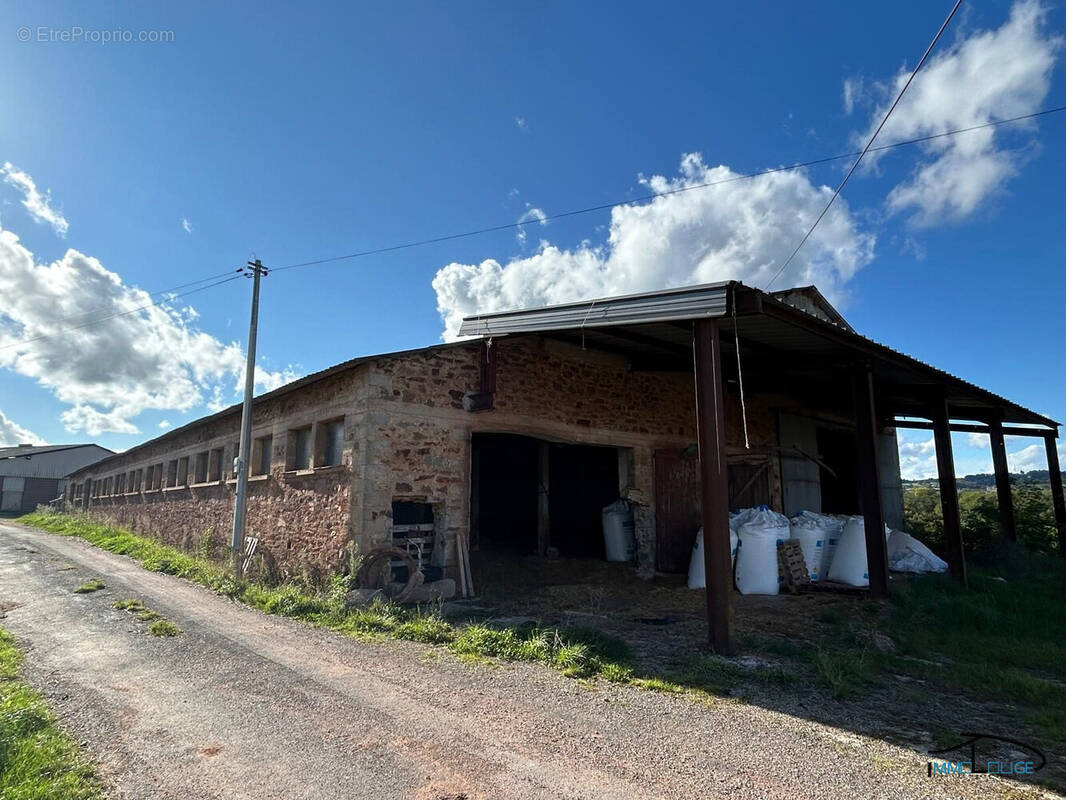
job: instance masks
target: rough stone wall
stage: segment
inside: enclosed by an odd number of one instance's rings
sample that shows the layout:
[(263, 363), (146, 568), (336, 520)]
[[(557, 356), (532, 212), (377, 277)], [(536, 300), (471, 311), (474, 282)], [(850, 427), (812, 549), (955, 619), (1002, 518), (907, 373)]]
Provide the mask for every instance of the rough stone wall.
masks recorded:
[[(497, 365), (495, 408), (474, 414), (463, 409), (463, 395), (480, 389), (479, 344), (469, 342), (383, 357), (255, 404), (252, 440), (270, 434), (274, 438), (270, 474), (249, 480), (248, 530), (273, 557), (284, 575), (327, 572), (339, 568), (349, 549), (364, 550), (390, 542), (393, 500), (432, 503), (439, 532), (445, 535), (447, 562), (454, 565), (454, 541), (469, 530), (471, 437), (478, 432), (515, 433), (551, 441), (614, 446), (620, 451), (619, 489), (635, 500), (639, 566), (644, 574), (654, 570), (655, 542), (654, 451), (663, 448), (684, 448), (696, 441), (692, 373), (632, 372), (623, 357), (535, 337), (498, 338), (491, 347)], [(75, 475), (75, 481), (115, 476), (222, 447), (225, 476), (211, 483), (93, 498), (89, 512), (184, 547), (196, 547), (207, 534), (217, 543), (228, 543), (232, 511), (231, 463), (239, 426), (239, 409), (206, 419)], [(746, 397), (750, 451), (744, 449), (738, 393), (731, 384), (726, 393), (726, 440), (731, 458), (760, 453), (771, 459), (771, 492), (780, 497), (773, 399)], [(286, 471), (291, 430), (345, 415), (344, 459), (341, 466), (302, 472)]]
[(476, 390), (479, 377), (477, 344), (465, 344), (375, 360), (370, 366), (367, 382), (367, 411), (361, 436), (365, 444), (357, 541), (362, 551), (391, 543), (392, 502), (407, 501), (433, 504), (437, 530), (444, 534), (448, 561), (454, 563), (454, 541), (468, 523), (469, 489), (469, 442), (471, 415), (462, 408), (463, 393)]
[[(655, 570), (654, 451), (661, 448), (682, 448), (696, 441), (692, 373), (632, 372), (623, 357), (534, 337), (496, 339), (491, 348), (497, 365), (494, 409), (473, 413), (463, 410), (462, 395), (479, 390), (479, 346), (473, 343), (376, 360), (369, 368), (364, 479), (358, 541), (365, 548), (388, 543), (393, 500), (411, 500), (433, 504), (438, 528), (445, 534), (451, 563), (455, 537), (469, 530), (471, 436), (477, 432), (516, 433), (553, 441), (614, 446), (624, 453), (618, 486), (639, 502), (635, 517), (639, 567), (645, 575)], [(766, 404), (747, 398), (749, 436), (767, 458), (776, 440), (774, 417)], [(727, 394), (727, 441), (730, 451), (744, 452), (739, 402), (732, 391)], [(776, 473), (772, 463), (771, 484)]]
[[(252, 440), (272, 436), (270, 473), (249, 477), (246, 534), (260, 538), (259, 549), (274, 561), (282, 577), (318, 578), (335, 571), (344, 563), (353, 531), (352, 519), (357, 503), (358, 465), (362, 463), (363, 408), (366, 370), (358, 367), (274, 398), (256, 402), (253, 408)], [(73, 475), (72, 483), (115, 477), (162, 464), (165, 472), (172, 459), (190, 458), (188, 485), (138, 491), (91, 498), (86, 511), (92, 517), (124, 526), (184, 549), (198, 549), (208, 541), (216, 548), (227, 548), (231, 532), (235, 483), (231, 470), (241, 423), (239, 409), (217, 415)], [(341, 464), (297, 471), (285, 469), (290, 460), (291, 431), (342, 417), (346, 420)], [(196, 453), (222, 449), (222, 477), (208, 482), (193, 483)]]

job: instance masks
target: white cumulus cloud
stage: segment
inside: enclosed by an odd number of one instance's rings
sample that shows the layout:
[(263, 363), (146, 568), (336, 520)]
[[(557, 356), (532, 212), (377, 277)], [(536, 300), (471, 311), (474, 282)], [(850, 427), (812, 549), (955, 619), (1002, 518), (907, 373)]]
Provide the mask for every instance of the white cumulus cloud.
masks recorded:
[(936, 457), (935, 439), (931, 433), (925, 438), (917, 440), (911, 440), (906, 437), (913, 434), (907, 434), (903, 432), (896, 432), (899, 437), (899, 446), (900, 474), (903, 479), (914, 480), (938, 476)]
[(190, 235), (193, 231), (193, 227), (189, 220), (183, 217), (181, 222), (183, 230)]
[[(119, 275), (105, 268), (98, 260), (71, 248), (54, 263), (39, 264), (15, 233), (0, 227), (0, 297), (5, 298), (0, 313), (0, 367), (34, 379), (68, 407), (60, 416), (67, 429), (95, 436), (105, 432), (137, 434), (136, 416), (147, 409), (187, 412), (215, 399), (235, 401), (243, 384), (245, 357), (241, 344), (224, 342), (196, 327), (196, 313), (188, 307), (153, 306), (74, 330), (75, 326), (149, 305), (153, 300), (147, 292), (125, 284)], [(291, 370), (273, 372), (256, 368), (258, 387), (272, 389), (296, 376)]]
[[(683, 156), (678, 177), (657, 176), (641, 180), (648, 190), (661, 193), (723, 180), (719, 185), (661, 196), (647, 203), (614, 206), (606, 244), (583, 243), (569, 250), (543, 242), (536, 253), (503, 264), (492, 258), (477, 264), (450, 263), (439, 270), (432, 281), (447, 340), (455, 338), (462, 318), (473, 313), (534, 306), (738, 278), (758, 287), (767, 283), (804, 234), (833, 192), (828, 186), (815, 186), (803, 171), (785, 171), (743, 180), (727, 166), (707, 166), (698, 153)], [(861, 232), (846, 203), (839, 199), (784, 276), (782, 285), (818, 284), (830, 297), (839, 297), (843, 285), (873, 257), (874, 236)]]
[[(1063, 39), (1045, 31), (1046, 10), (1038, 0), (1021, 0), (1013, 5), (1008, 19), (998, 29), (974, 31), (933, 56), (917, 76), (879, 136), (878, 144), (930, 135), (1039, 111), (1049, 92), (1052, 71)], [(1000, 191), (1019, 170), (1022, 157), (1005, 146), (1002, 139), (1018, 132), (1020, 123), (1004, 128), (986, 128), (922, 143), (925, 156), (907, 179), (890, 191), (887, 202), (890, 212), (910, 214), (910, 220), (921, 227), (961, 219), (973, 213), (984, 200)], [(911, 73), (906, 67), (883, 87), (883, 102), (872, 112), (869, 129), (855, 138), (857, 142), (866, 142)], [(874, 165), (883, 154), (871, 153), (866, 167)], [(845, 84), (845, 106), (848, 102), (848, 84)]]
[[(1043, 441), (1037, 441), (1012, 452), (1007, 452), (1008, 467), (1011, 472), (1026, 472), (1034, 470), (1044, 470), (1048, 469), (1046, 446)], [(1066, 462), (1066, 442), (1057, 444), (1057, 450), (1061, 464)], [(1011, 442), (1011, 437), (1007, 437), (1008, 446)], [(1023, 439), (1020, 441), (1033, 441), (1030, 439)]]
[(0, 446), (13, 446), (26, 443), (38, 445), (46, 444), (45, 440), (35, 434), (31, 431), (19, 425), (0, 411)]
[(521, 215), (517, 221), (519, 224), (516, 230), (516, 237), (519, 243), (523, 245), (526, 243), (528, 236), (527, 229), (528, 225), (522, 223), (529, 223), (537, 220), (542, 226), (547, 224), (547, 215), (542, 209), (533, 206), (529, 203), (526, 203), (526, 211)]
[(19, 190), (23, 196), (23, 205), (35, 221), (46, 223), (51, 226), (57, 235), (65, 237), (69, 228), (68, 222), (60, 211), (52, 208), (50, 191), (41, 192), (31, 176), (18, 168), (10, 162), (5, 162), (0, 170), (5, 182)]

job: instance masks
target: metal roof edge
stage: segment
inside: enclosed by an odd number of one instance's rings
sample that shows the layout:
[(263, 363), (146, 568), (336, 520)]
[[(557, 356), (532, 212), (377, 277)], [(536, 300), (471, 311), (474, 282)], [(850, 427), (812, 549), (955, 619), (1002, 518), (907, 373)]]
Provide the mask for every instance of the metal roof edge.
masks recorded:
[[(263, 394), (253, 397), (253, 409), (263, 402), (275, 399), (296, 390), (360, 366), (371, 361), (384, 358), (392, 358), (464, 345), (469, 345), (473, 340), (468, 339), (463, 341), (443, 342), (423, 347), (357, 357), (304, 376)], [(198, 418), (158, 436), (146, 440), (120, 452), (109, 451), (114, 454), (69, 474), (99, 467), (119, 457), (138, 452), (144, 448), (167, 441), (197, 427), (241, 412), (242, 404), (237, 403), (214, 413)]]
[(559, 330), (600, 327), (623, 324), (639, 324), (725, 315), (728, 309), (728, 288), (744, 286), (735, 280), (712, 283), (559, 304), (494, 312), (465, 317), (460, 325), (459, 336), (480, 336), (510, 333), (535, 333), (547, 330)]
[(974, 391), (999, 404), (1010, 407), (1031, 416), (1037, 423), (1056, 429), (1061, 428), (1061, 423), (1025, 407), (991, 391), (866, 336), (852, 329), (847, 329), (819, 318), (780, 300), (768, 293), (755, 289), (754, 291), (761, 295), (764, 303), (768, 301), (788, 314), (802, 315), (804, 323), (823, 328), (825, 335), (857, 340), (865, 346), (872, 347), (893, 360), (904, 362), (906, 366), (931, 372), (941, 378), (961, 385), (970, 391)]

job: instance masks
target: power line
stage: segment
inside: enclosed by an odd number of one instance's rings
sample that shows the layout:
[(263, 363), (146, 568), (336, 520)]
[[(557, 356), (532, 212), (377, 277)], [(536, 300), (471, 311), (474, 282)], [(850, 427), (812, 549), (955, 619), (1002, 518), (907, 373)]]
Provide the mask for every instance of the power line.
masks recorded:
[[(852, 151), (827, 157), (736, 175), (726, 178), (643, 195), (532, 219), (513, 222), (425, 239), (281, 266), (272, 268), (274, 272), (353, 259), (507, 230), (609, 209), (619, 205), (638, 203), (761, 176), (820, 165), (860, 155), (863, 151)], [(869, 148), (868, 152), (877, 152), (921, 143), (977, 130), (1019, 122), (1066, 111), (1066, 106), (1058, 106), (1031, 113), (900, 141)]]
[[(1033, 119), (1066, 111), (1066, 105), (1044, 109), (1031, 113), (867, 148), (863, 151), (854, 151), (779, 167), (735, 175), (731, 177), (653, 193), (627, 199), (554, 214), (539, 218), (504, 224), (400, 244), (271, 268), (273, 272), (352, 259), (522, 227), (608, 209), (620, 205), (637, 203), (757, 177), (819, 165), (872, 152), (884, 151), (969, 132)], [(158, 306), (167, 301), (192, 294), (230, 282), (243, 275), (233, 275), (229, 271), (153, 292), (148, 296), (169, 295), (159, 301), (66, 328), (56, 332), (0, 346), (1, 350), (49, 338)], [(229, 277), (189, 291), (173, 294), (176, 290), (224, 277)], [(106, 306), (57, 319), (61, 321), (85, 316)]]
[(902, 87), (877, 128), (825, 206), (796, 247), (763, 289), (767, 291), (790, 264), (834, 203), (863, 158), (871, 148), (877, 136), (881, 131), (916, 76), (930, 55), (955, 14), (962, 4), (962, 0), (956, 0), (955, 4), (943, 22), (914, 69)]
[(68, 327), (55, 332), (13, 342), (6, 345), (0, 346), (0, 351), (55, 337), (63, 334), (95, 325), (114, 319), (134, 314), (160, 305), (165, 302), (213, 288), (243, 277), (243, 274), (237, 274), (209, 284), (177, 294), (171, 294), (161, 300), (89, 321), (82, 324)]
[[(226, 272), (206, 277), (166, 289), (154, 291), (146, 294), (149, 297), (155, 297), (161, 295), (168, 295), (181, 289), (221, 278), (233, 274), (231, 269)], [(98, 306), (93, 308), (69, 315), (55, 318), (55, 321), (60, 322), (83, 317), (96, 312), (104, 310), (111, 306)]]

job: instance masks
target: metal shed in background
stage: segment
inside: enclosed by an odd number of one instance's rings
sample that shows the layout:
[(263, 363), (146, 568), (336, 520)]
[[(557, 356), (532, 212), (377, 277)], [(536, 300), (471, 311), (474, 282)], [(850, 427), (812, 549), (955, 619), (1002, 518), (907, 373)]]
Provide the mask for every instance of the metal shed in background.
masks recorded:
[(95, 444), (51, 445), (34, 446), (28, 443), (16, 446), (0, 448), (0, 513), (16, 514), (31, 511), (39, 504), (47, 503), (57, 498), (64, 491), (66, 475), (96, 462), (114, 453)]

